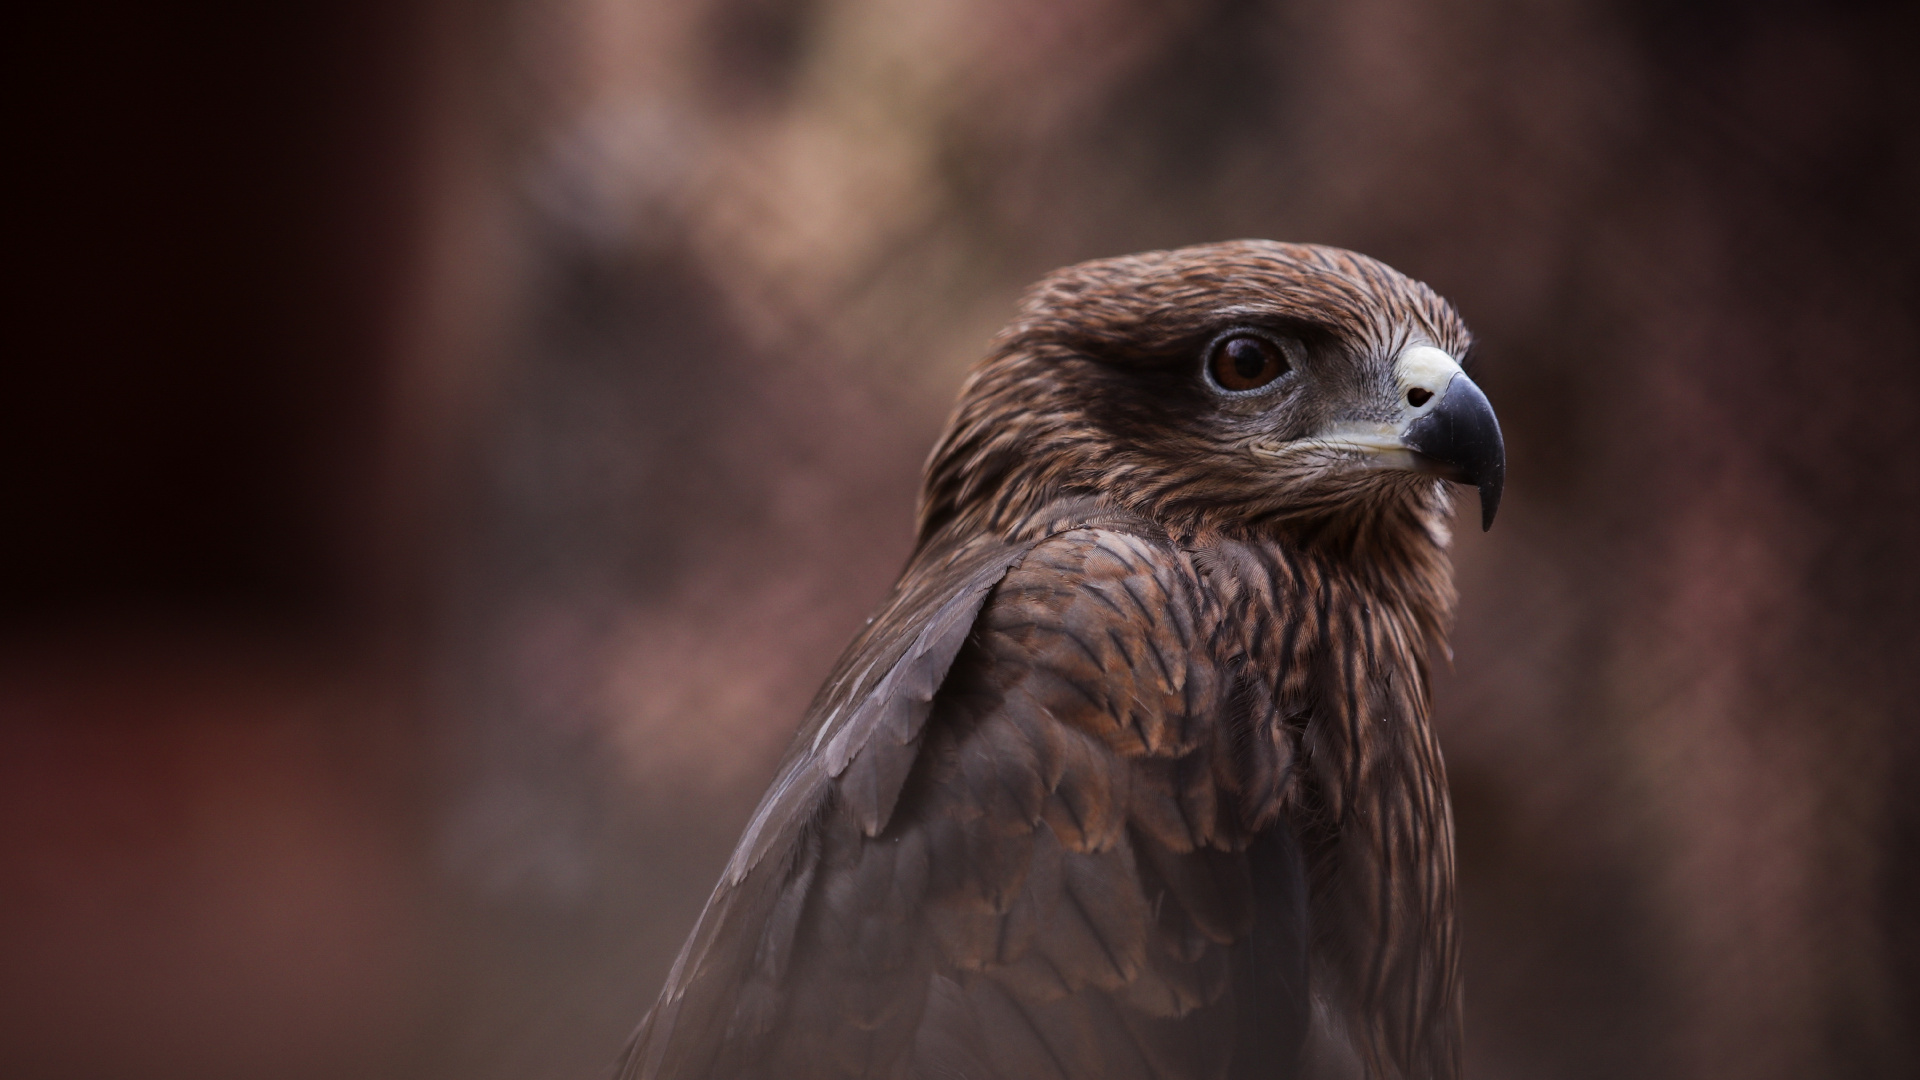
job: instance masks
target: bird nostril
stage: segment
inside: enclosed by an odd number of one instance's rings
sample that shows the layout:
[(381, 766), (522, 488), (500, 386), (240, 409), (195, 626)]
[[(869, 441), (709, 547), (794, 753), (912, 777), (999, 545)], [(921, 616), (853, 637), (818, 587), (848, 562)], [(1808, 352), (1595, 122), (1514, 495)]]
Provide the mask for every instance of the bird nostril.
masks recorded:
[(1409, 404), (1416, 408), (1421, 407), (1434, 397), (1431, 391), (1419, 387), (1415, 387), (1408, 390), (1407, 397)]

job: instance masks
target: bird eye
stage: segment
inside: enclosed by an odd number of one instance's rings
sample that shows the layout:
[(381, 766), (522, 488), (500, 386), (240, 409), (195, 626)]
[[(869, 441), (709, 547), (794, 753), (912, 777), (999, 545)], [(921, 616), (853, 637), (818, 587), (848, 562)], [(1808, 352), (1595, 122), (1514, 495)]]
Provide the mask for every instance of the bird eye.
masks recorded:
[(1218, 343), (1209, 362), (1209, 370), (1214, 381), (1223, 389), (1233, 392), (1243, 392), (1258, 389), (1271, 383), (1289, 370), (1289, 364), (1277, 345), (1262, 338), (1250, 335), (1238, 335)]

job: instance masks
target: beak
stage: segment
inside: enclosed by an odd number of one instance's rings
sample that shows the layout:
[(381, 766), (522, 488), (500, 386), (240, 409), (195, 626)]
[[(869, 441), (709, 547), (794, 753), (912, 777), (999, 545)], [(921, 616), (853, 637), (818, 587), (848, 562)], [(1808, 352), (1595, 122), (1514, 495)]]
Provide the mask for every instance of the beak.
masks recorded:
[(1432, 409), (1408, 425), (1401, 436), (1403, 444), (1414, 452), (1420, 468), (1454, 482), (1476, 487), (1479, 491), (1484, 530), (1490, 529), (1501, 500), (1505, 470), (1503, 441), (1498, 421), (1486, 396), (1464, 372), (1454, 372)]

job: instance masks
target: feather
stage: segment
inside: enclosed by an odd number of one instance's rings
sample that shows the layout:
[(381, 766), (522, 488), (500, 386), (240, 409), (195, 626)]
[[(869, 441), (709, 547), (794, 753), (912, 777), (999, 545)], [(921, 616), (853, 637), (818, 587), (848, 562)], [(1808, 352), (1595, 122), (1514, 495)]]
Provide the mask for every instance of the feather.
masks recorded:
[[(1253, 1080), (1339, 1068), (1372, 1077), (1457, 1078), (1460, 1047), (1450, 822), (1443, 766), (1428, 721), (1426, 649), (1442, 648), (1452, 603), (1443, 484), (1415, 473), (1359, 467), (1319, 434), (1331, 422), (1382, 425), (1401, 408), (1394, 357), (1415, 342), (1436, 371), (1470, 343), (1456, 313), (1428, 289), (1349, 251), (1248, 241), (1084, 263), (1038, 284), (971, 380), (927, 468), (919, 544), (900, 580), (827, 679), (622, 1064), (627, 1080), (865, 1077), (937, 1080)], [(1218, 343), (1243, 338), (1290, 357), (1273, 386), (1225, 394), (1213, 374)], [(1475, 464), (1493, 498), (1505, 465), (1483, 396), (1476, 417), (1496, 456)]]

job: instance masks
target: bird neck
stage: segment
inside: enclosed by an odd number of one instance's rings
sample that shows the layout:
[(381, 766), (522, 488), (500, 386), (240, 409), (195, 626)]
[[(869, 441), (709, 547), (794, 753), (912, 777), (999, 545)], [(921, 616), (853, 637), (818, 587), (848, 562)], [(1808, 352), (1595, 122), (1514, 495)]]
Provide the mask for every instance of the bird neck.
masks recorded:
[(1278, 515), (1250, 522), (1217, 517), (1184, 524), (1162, 522), (1171, 534), (1192, 538), (1197, 547), (1208, 545), (1214, 537), (1278, 547), (1292, 556), (1312, 561), (1329, 580), (1336, 580), (1404, 623), (1413, 638), (1446, 656), (1456, 600), (1451, 559), (1450, 495), (1441, 483), (1417, 483), (1383, 490), (1376, 498), (1356, 500), (1347, 511), (1337, 515), (1298, 516)]

